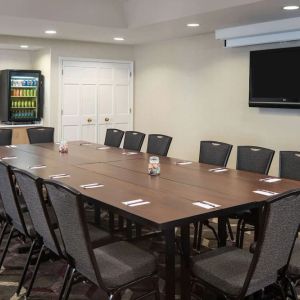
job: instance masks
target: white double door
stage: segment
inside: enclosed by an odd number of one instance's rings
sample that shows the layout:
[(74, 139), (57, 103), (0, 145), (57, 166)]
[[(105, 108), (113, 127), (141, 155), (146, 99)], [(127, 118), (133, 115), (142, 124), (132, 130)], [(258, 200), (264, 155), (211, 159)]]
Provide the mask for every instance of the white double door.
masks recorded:
[(115, 128), (123, 130), (132, 130), (133, 124), (133, 113), (132, 109), (133, 105), (132, 84), (132, 63), (98, 62), (62, 60), (62, 73), (61, 102), (62, 106), (61, 115), (61, 138), (68, 141), (75, 140), (85, 140), (91, 142), (103, 143), (104, 141), (107, 128)]

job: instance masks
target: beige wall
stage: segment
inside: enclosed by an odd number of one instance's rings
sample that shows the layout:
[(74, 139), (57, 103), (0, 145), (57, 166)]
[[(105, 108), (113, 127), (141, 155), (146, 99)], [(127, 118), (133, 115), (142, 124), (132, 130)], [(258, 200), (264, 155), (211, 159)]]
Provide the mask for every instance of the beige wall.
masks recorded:
[[(16, 45), (27, 44), (31, 47), (39, 48), (39, 50), (32, 51), (8, 50), (2, 50), (6, 53), (17, 52), (19, 57), (13, 65), (12, 60), (7, 60), (7, 68), (11, 68), (10, 65), (21, 67), (29, 60), (29, 67), (37, 67), (42, 70), (45, 76), (45, 81), (47, 86), (45, 102), (46, 102), (45, 111), (45, 125), (53, 126), (58, 130), (59, 115), (60, 111), (59, 98), (59, 57), (67, 57), (99, 59), (124, 60), (133, 61), (133, 47), (124, 45), (112, 44), (91, 43), (87, 42), (67, 41), (51, 39), (42, 39), (6, 36), (0, 36), (0, 45)], [(1, 49), (0, 51), (0, 68), (1, 66)], [(56, 140), (59, 135), (56, 129)], [(23, 65), (19, 62), (25, 61)], [(28, 60), (26, 57), (28, 54)]]
[[(135, 47), (134, 55), (135, 59), (135, 129), (149, 133), (164, 133), (174, 137), (169, 154), (176, 157), (192, 160), (197, 160), (199, 151), (199, 141), (207, 139), (223, 141), (237, 145), (244, 145), (249, 144), (272, 148), (277, 151), (271, 171), (272, 175), (278, 173), (278, 150), (300, 149), (299, 129), (300, 125), (300, 110), (248, 108), (248, 102), (249, 54), (250, 48), (224, 49), (222, 42), (216, 41), (213, 35), (198, 36)], [(236, 147), (235, 147), (229, 162), (229, 167), (235, 167)]]
[(17, 50), (0, 49), (0, 70), (9, 69), (31, 69), (32, 67), (31, 55), (31, 51)]

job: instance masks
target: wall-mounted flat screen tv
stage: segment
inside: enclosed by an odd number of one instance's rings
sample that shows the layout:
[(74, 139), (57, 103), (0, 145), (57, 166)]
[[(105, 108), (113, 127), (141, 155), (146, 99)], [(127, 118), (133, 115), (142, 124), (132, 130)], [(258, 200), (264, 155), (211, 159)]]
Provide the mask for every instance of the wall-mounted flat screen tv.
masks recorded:
[(250, 54), (250, 81), (249, 104), (250, 107), (267, 107), (290, 108), (300, 108), (300, 47), (294, 47), (292, 48), (287, 48), (267, 50), (257, 51), (252, 51)]

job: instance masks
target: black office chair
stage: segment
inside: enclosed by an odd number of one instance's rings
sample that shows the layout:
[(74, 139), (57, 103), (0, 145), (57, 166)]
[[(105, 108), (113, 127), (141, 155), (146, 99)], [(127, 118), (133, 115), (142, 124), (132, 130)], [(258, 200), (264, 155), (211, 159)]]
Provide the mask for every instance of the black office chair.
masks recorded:
[(229, 144), (215, 141), (201, 141), (200, 144), (200, 151), (199, 162), (202, 163), (214, 165), (222, 167), (226, 167), (233, 146)]
[(34, 128), (28, 128), (27, 131), (28, 136), (30, 144), (45, 143), (53, 143), (54, 141), (54, 128), (50, 127), (38, 127)]
[(148, 137), (147, 153), (162, 156), (167, 156), (171, 142), (172, 142), (172, 137), (160, 134), (150, 134)]
[(296, 151), (280, 151), (279, 172), (279, 177), (295, 180), (300, 180), (300, 152)]
[(292, 254), (288, 269), (288, 277), (287, 275), (288, 283), (288, 288), (289, 288), (287, 292), (289, 297), (288, 299), (297, 300), (298, 300), (298, 294), (296, 288), (299, 284), (300, 280), (300, 240), (299, 237), (296, 241)]
[[(222, 167), (226, 167), (233, 146), (229, 144), (215, 141), (200, 141), (200, 149), (199, 162), (202, 163), (214, 165)], [(199, 251), (200, 251), (201, 245), (203, 226), (207, 226), (213, 233), (217, 241), (219, 242), (219, 238), (217, 233), (215, 229), (210, 225), (209, 220), (205, 220), (205, 221), (194, 223), (195, 227), (193, 247)], [(227, 224), (231, 239), (234, 239), (232, 230), (228, 219)]]
[(258, 173), (267, 175), (269, 171), (273, 158), (275, 151), (270, 149), (254, 146), (237, 146), (237, 162), (236, 169), (241, 170)]
[(9, 235), (0, 260), (0, 269), (1, 269), (11, 242), (12, 238), (16, 235), (29, 238), (31, 241), (31, 246), (23, 272), (17, 288), (17, 293), (19, 293), (24, 282), (32, 255), (35, 248), (37, 246), (36, 235), (31, 219), (28, 212), (22, 212), (16, 191), (14, 182), (12, 177), (12, 173), (11, 169), (9, 165), (2, 161), (0, 164), (0, 192), (6, 217), (5, 223), (3, 228), (1, 237), (0, 238), (1, 243), (6, 230), (10, 225), (10, 230)]
[(66, 290), (65, 299), (68, 299), (69, 295), (76, 273), (80, 274), (85, 277), (91, 282), (100, 287), (106, 292), (110, 300), (116, 299), (124, 289), (129, 288), (142, 281), (152, 279), (153, 281), (153, 289), (144, 295), (144, 297), (155, 294), (157, 299), (159, 299), (158, 282), (156, 275), (156, 265), (154, 256), (124, 241), (114, 243), (104, 246), (92, 249), (84, 213), (82, 196), (78, 191), (54, 181), (46, 180), (44, 182), (48, 192), (50, 200), (55, 210), (67, 254), (70, 259), (70, 263), (72, 268), (70, 279)]
[[(53, 221), (53, 215), (49, 215), (49, 210), (44, 199), (43, 184), (42, 179), (33, 175), (26, 171), (17, 169), (12, 169), (17, 181), (21, 192), (27, 205), (31, 219), (37, 234), (38, 241), (41, 246), (38, 258), (30, 284), (26, 292), (26, 297), (29, 297), (42, 259), (46, 249), (47, 249), (62, 258), (66, 259), (65, 252), (59, 228), (57, 226), (57, 221), (54, 226)], [(94, 247), (101, 245), (110, 240), (110, 236), (108, 233), (89, 224), (88, 227), (89, 233), (91, 237), (92, 245)], [(70, 265), (68, 265), (59, 299), (63, 296), (67, 280), (71, 270)]]
[(141, 152), (140, 151), (144, 141), (145, 135), (145, 134), (140, 132), (134, 131), (126, 131), (125, 134), (124, 143), (123, 148), (129, 150)]
[[(300, 216), (300, 190), (280, 194), (267, 201), (263, 210), (263, 225), (253, 254), (247, 249), (241, 249), (234, 247), (225, 247), (214, 250), (195, 257), (192, 260), (193, 286), (198, 285), (203, 286), (211, 290), (227, 299), (238, 300), (246, 299), (249, 296), (261, 291), (266, 287), (272, 285), (277, 289), (282, 298), (280, 299), (286, 299), (283, 283), (286, 277), (291, 253), (293, 249), (298, 232)], [(278, 226), (278, 224), (284, 224), (284, 226)]]
[(0, 146), (11, 145), (12, 143), (12, 129), (0, 129)]
[[(258, 173), (266, 175), (268, 174), (275, 152), (275, 151), (270, 149), (254, 146), (237, 146), (237, 162), (236, 169), (246, 171)], [(258, 216), (255, 210), (253, 211), (244, 211), (231, 216), (229, 217), (234, 219), (238, 219), (236, 238), (236, 246), (243, 248), (244, 234), (247, 231), (254, 231), (258, 221)], [(252, 227), (246, 227), (247, 224)]]
[(120, 145), (122, 141), (124, 133), (124, 131), (117, 129), (107, 129), (106, 134), (104, 145), (112, 147), (120, 147)]

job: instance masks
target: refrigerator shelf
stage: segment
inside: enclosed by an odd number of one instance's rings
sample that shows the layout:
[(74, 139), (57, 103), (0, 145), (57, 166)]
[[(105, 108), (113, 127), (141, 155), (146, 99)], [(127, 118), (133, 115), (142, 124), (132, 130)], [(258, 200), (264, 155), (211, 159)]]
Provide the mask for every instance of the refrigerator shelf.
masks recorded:
[(35, 98), (38, 96), (9, 96), (12, 98)]
[(37, 86), (11, 86), (12, 90), (14, 87), (14, 89), (17, 88), (17, 89), (21, 88), (22, 90), (22, 88), (33, 89), (33, 88), (37, 89), (39, 87)]
[(36, 109), (36, 107), (11, 107), (11, 109)]

